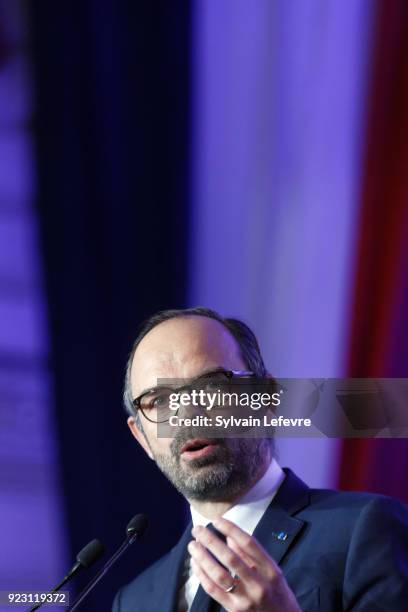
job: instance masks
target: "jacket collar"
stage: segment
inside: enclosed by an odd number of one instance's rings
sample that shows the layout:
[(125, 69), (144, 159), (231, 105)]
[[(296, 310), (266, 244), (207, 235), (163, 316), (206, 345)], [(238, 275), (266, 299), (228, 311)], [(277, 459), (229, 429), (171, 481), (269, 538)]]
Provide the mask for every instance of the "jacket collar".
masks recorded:
[(263, 546), (274, 560), (279, 564), (282, 560), (298, 535), (305, 525), (304, 521), (293, 516), (305, 507), (310, 504), (310, 488), (288, 468), (283, 468), (286, 476), (276, 495), (262, 517), (253, 534)]

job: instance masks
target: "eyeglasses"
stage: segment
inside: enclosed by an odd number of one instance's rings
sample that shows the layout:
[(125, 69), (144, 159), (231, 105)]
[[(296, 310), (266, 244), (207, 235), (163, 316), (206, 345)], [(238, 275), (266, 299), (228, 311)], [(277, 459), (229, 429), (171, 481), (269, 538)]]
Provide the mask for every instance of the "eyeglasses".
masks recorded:
[(146, 419), (154, 423), (163, 423), (169, 420), (171, 415), (177, 415), (178, 411), (170, 408), (170, 398), (173, 394), (188, 393), (204, 391), (204, 401), (200, 401), (200, 406), (206, 407), (205, 402), (205, 394), (220, 391), (226, 391), (231, 388), (232, 379), (242, 379), (254, 377), (254, 373), (250, 371), (240, 370), (227, 370), (219, 369), (201, 375), (182, 387), (174, 388), (165, 385), (161, 385), (146, 391), (132, 401), (135, 411), (140, 410)]

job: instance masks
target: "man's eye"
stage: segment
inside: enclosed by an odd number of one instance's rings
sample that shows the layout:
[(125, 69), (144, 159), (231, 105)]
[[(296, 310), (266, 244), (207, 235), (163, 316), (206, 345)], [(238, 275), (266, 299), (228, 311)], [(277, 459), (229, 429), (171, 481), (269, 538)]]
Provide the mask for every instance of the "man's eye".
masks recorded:
[(152, 398), (151, 403), (152, 407), (158, 408), (163, 407), (167, 405), (167, 396), (163, 395), (161, 395), (154, 398)]
[(210, 391), (214, 391), (219, 390), (222, 384), (222, 381), (218, 380), (209, 380), (206, 384), (205, 386), (206, 390)]

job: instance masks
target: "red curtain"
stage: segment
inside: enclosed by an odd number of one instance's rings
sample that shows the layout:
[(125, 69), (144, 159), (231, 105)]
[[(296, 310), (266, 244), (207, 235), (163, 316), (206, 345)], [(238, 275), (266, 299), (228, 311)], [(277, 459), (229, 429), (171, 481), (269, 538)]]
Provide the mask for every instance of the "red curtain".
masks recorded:
[[(350, 345), (349, 375), (357, 377), (408, 377), (408, 243), (408, 0), (379, 0), (374, 35), (372, 59), (372, 76), (369, 92), (366, 133), (366, 143), (361, 200), (361, 212)], [(392, 495), (408, 502), (408, 439), (344, 440), (342, 448), (339, 486), (343, 489), (372, 491)]]

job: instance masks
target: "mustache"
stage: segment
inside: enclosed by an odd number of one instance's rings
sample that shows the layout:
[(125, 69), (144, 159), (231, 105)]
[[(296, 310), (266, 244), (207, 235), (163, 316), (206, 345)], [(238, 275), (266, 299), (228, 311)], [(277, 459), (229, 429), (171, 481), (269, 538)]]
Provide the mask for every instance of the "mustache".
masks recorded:
[(185, 443), (193, 439), (203, 438), (204, 439), (211, 439), (214, 445), (226, 447), (226, 438), (211, 438), (211, 428), (201, 427), (196, 427), (187, 428), (183, 427), (177, 431), (170, 445), (170, 450), (172, 457), (179, 459), (181, 450)]

